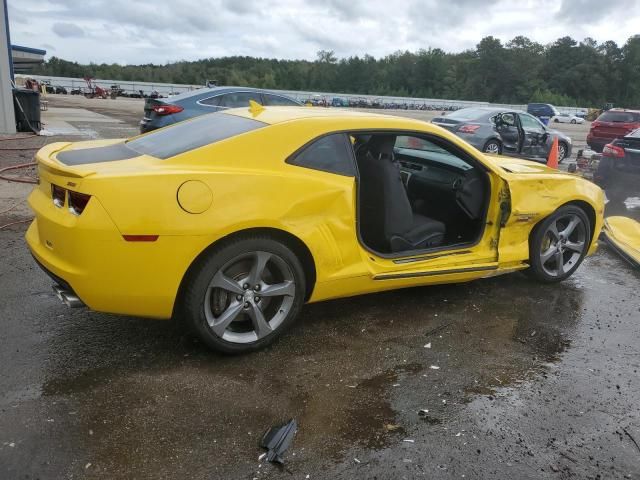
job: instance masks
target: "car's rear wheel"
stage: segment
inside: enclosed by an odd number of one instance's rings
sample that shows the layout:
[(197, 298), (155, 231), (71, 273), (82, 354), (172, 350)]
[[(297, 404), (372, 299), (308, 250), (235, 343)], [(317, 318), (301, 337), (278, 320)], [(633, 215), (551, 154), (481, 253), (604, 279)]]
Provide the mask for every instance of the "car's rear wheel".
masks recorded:
[(236, 240), (215, 249), (196, 266), (188, 281), (183, 297), (183, 312), (187, 322), (206, 345), (221, 352), (234, 354), (255, 351), (271, 343), (283, 333), (295, 319), (304, 303), (305, 287), (305, 277), (301, 262), (287, 246), (269, 237), (256, 236)]
[(576, 124), (577, 122), (577, 120), (573, 119), (571, 121), (572, 124)]
[(502, 147), (501, 143), (497, 140), (493, 139), (490, 139), (484, 146), (483, 151), (484, 153), (495, 154), (501, 154), (502, 152)]
[(537, 225), (530, 238), (530, 267), (526, 272), (531, 276), (545, 283), (559, 282), (569, 277), (578, 267), (583, 260), (588, 250), (590, 242), (590, 223), (588, 217), (582, 209), (576, 206), (568, 205), (561, 208)]

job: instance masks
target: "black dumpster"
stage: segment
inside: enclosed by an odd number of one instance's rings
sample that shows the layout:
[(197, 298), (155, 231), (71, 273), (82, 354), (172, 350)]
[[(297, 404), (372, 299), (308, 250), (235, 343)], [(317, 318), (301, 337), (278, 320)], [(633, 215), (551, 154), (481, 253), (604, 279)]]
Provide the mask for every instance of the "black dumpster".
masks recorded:
[(30, 89), (15, 88), (13, 92), (14, 106), (16, 121), (16, 129), (20, 132), (28, 132), (35, 131), (35, 133), (39, 132), (41, 128), (40, 101), (40, 93)]

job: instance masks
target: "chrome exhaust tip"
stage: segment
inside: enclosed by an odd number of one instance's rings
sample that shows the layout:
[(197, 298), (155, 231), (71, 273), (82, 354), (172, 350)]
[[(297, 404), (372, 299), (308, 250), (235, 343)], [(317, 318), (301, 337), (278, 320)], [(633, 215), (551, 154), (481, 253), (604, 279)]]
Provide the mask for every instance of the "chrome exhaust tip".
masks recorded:
[(72, 308), (76, 308), (85, 307), (84, 303), (80, 300), (78, 296), (59, 285), (54, 285), (53, 289), (58, 299), (68, 307)]

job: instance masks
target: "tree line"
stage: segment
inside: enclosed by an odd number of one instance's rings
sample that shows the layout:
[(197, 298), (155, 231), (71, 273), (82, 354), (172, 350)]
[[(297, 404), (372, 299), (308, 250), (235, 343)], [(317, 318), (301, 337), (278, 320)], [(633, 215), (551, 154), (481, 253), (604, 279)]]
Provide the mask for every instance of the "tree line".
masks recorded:
[(161, 65), (80, 64), (53, 57), (39, 67), (37, 74), (54, 76), (77, 77), (91, 76), (96, 78), (165, 83), (203, 84), (207, 79), (216, 79), (219, 85), (251, 86), (260, 88), (451, 99), (485, 101), (499, 103), (517, 103), (542, 102), (565, 106), (587, 106), (600, 107), (608, 102), (624, 107), (640, 107), (640, 35), (634, 35), (622, 47), (613, 41), (597, 42), (589, 37), (579, 42), (569, 37), (563, 37), (545, 46), (520, 35), (505, 44), (493, 36), (484, 37), (475, 48), (457, 53), (449, 53), (437, 48), (422, 49), (415, 52), (399, 51), (381, 58), (365, 55), (338, 59), (333, 51), (319, 50), (316, 60), (284, 60), (239, 56), (175, 62)]

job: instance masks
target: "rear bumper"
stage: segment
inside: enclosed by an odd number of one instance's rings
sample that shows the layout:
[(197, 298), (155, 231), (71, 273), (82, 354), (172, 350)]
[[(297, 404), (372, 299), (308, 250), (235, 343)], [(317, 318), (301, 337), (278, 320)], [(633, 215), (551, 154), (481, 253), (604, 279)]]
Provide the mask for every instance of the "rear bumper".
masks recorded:
[(617, 137), (613, 137), (607, 136), (607, 137), (592, 135), (594, 134), (588, 133), (586, 141), (587, 145), (593, 150), (597, 152), (602, 152), (604, 146), (613, 141)]
[(185, 237), (161, 237), (155, 242), (126, 242), (96, 197), (92, 197), (81, 216), (73, 216), (65, 209), (55, 207), (50, 199), (40, 188), (36, 188), (29, 197), (29, 203), (36, 216), (26, 233), (26, 241), (35, 260), (50, 277), (67, 292), (76, 296), (91, 309), (104, 312), (164, 319), (171, 318), (179, 284), (190, 263), (189, 255), (178, 254), (172, 257), (171, 251), (180, 251), (180, 241)]
[(143, 134), (154, 130), (158, 128), (152, 124), (150, 119), (144, 118), (140, 121), (139, 125), (140, 133)]

